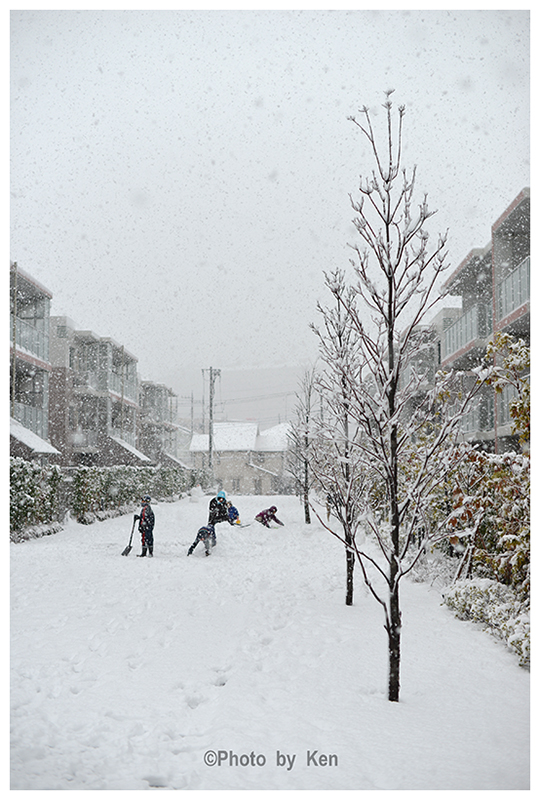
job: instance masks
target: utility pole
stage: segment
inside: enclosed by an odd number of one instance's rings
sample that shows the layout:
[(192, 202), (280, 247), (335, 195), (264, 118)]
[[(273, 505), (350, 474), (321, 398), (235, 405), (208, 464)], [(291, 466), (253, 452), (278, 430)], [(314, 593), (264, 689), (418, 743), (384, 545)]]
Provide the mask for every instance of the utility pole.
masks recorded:
[(124, 402), (125, 380), (125, 354), (124, 345), (122, 345), (121, 350), (122, 355), (121, 370), (121, 433), (120, 437), (123, 441), (124, 437)]
[[(209, 435), (208, 462), (209, 471), (212, 472), (213, 466), (213, 416), (214, 394), (214, 387), (216, 378), (221, 376), (221, 371), (210, 367), (209, 370)], [(207, 370), (203, 370), (204, 373)]]
[(17, 319), (17, 293), (18, 289), (17, 284), (17, 262), (13, 262), (13, 291), (12, 312), (13, 316), (12, 335), (12, 364), (11, 387), (11, 417), (15, 417), (16, 383), (16, 341)]

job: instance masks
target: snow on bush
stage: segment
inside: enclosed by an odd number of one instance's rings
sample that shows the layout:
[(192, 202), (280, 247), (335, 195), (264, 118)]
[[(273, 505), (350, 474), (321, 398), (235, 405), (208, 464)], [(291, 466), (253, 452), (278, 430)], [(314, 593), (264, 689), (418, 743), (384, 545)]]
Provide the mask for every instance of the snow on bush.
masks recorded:
[(444, 603), (453, 610), (458, 619), (469, 620), (487, 626), (488, 630), (505, 641), (508, 647), (518, 655), (520, 665), (527, 668), (530, 664), (530, 621), (528, 604), (520, 601), (510, 587), (489, 579), (476, 578), (457, 581), (443, 593)]
[[(138, 504), (140, 497), (149, 494), (155, 502), (177, 500), (193, 485), (201, 482), (203, 477), (200, 473), (180, 467), (155, 466), (147, 467), (120, 466), (104, 467), (80, 467), (74, 470), (63, 470), (56, 466), (45, 466), (19, 458), (10, 458), (10, 540), (16, 542), (60, 531), (60, 518), (68, 510), (80, 523), (87, 524), (132, 511), (134, 504)], [(64, 499), (60, 503), (60, 493)]]
[(81, 467), (76, 470), (73, 476), (72, 510), (78, 521), (84, 524), (88, 524), (94, 521), (130, 511), (143, 495), (150, 495), (154, 501), (176, 500), (186, 492), (191, 481), (187, 469), (160, 466), (140, 467), (119, 465), (110, 467)]
[(45, 466), (19, 458), (10, 457), (10, 531), (19, 532), (28, 527), (52, 523), (55, 519), (57, 508), (58, 488), (61, 481), (61, 470), (55, 466)]

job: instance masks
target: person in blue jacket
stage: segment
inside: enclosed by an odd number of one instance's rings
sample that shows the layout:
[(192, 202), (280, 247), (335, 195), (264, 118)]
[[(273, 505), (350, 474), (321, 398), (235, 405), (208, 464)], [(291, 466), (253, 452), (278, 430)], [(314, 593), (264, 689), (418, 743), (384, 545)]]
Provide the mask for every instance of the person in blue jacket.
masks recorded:
[(227, 503), (228, 509), (228, 520), (231, 525), (240, 525), (241, 523), (238, 510), (230, 501)]
[(148, 556), (153, 558), (153, 547), (154, 543), (153, 534), (155, 519), (154, 513), (150, 505), (151, 498), (145, 495), (141, 500), (141, 511), (140, 515), (135, 515), (134, 519), (139, 521), (138, 529), (141, 534), (141, 543), (142, 549), (141, 554), (137, 557), (146, 557), (148, 550)]

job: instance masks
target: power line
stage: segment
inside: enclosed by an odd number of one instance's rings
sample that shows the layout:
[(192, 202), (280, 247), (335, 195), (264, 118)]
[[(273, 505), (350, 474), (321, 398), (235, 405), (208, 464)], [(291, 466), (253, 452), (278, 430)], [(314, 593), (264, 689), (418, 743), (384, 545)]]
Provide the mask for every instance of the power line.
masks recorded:
[(257, 401), (289, 396), (296, 395), (296, 392), (292, 391), (290, 392), (285, 392), (265, 395), (252, 397), (242, 398), (233, 398), (226, 400), (220, 400), (219, 403), (221, 405), (253, 402)]
[(221, 403), (225, 404), (246, 403), (261, 400), (271, 399), (279, 397), (284, 397), (294, 395), (297, 393), (293, 392), (281, 392), (283, 393), (278, 393), (261, 396), (245, 398), (238, 398), (227, 400), (222, 400)]

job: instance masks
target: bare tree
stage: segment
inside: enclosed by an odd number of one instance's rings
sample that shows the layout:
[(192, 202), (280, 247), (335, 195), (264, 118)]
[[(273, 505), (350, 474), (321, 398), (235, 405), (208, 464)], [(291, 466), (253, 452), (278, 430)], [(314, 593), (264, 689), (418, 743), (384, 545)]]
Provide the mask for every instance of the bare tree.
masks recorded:
[(304, 373), (297, 397), (297, 404), (295, 410), (295, 418), (289, 431), (288, 466), (289, 472), (293, 475), (298, 493), (303, 501), (305, 521), (307, 525), (311, 523), (309, 494), (313, 484), (313, 475), (310, 464), (312, 455), (315, 422), (314, 418), (317, 397), (315, 389), (316, 369), (313, 367)]
[[(375, 166), (369, 178), (360, 178), (360, 200), (350, 199), (356, 215), (353, 221), (362, 244), (353, 246), (354, 284), (346, 286), (341, 272), (326, 280), (340, 309), (349, 348), (354, 341), (354, 369), (349, 367), (351, 356), (333, 356), (338, 378), (328, 381), (326, 390), (332, 399), (339, 397), (354, 435), (345, 437), (349, 448), (343, 464), (362, 468), (373, 484), (364, 494), (364, 526), (371, 534), (376, 549), (333, 528), (319, 517), (322, 523), (356, 555), (366, 585), (383, 608), (389, 648), (388, 699), (399, 701), (401, 644), (400, 580), (412, 569), (424, 549), (412, 547), (420, 534), (424, 536), (424, 547), (446, 533), (443, 528), (424, 525), (434, 489), (456, 465), (457, 449), (454, 445), (461, 418), (479, 385), (475, 381), (471, 390), (464, 389), (462, 376), (440, 375), (436, 390), (421, 393), (423, 357), (428, 343), (418, 331), (427, 312), (441, 296), (436, 290), (445, 265), (446, 236), (440, 236), (432, 248), (425, 227), (433, 213), (428, 208), (426, 196), (414, 210), (415, 169), (410, 176), (402, 167), (402, 140), (404, 107), (399, 108), (396, 125), (389, 91), (384, 102), (386, 127), (384, 153), (379, 149), (368, 108), (361, 109), (361, 121), (351, 118), (369, 144)], [(326, 341), (333, 350), (335, 336), (327, 332)]]
[(318, 388), (324, 401), (325, 415), (319, 422), (315, 447), (312, 451), (311, 467), (319, 487), (326, 499), (329, 520), (330, 514), (339, 522), (346, 553), (346, 605), (353, 605), (355, 555), (353, 546), (364, 504), (361, 500), (365, 475), (360, 469), (357, 453), (353, 448), (353, 440), (357, 432), (357, 426), (352, 424), (350, 407), (351, 399), (351, 386), (360, 380), (360, 364), (358, 360), (358, 334), (350, 324), (348, 307), (354, 306), (354, 291), (346, 288), (344, 274), (341, 270), (326, 276), (326, 282), (335, 302), (334, 307), (330, 308), (317, 305), (323, 320), (323, 328), (312, 327), (319, 339), (319, 349), (323, 367), (318, 378)]

